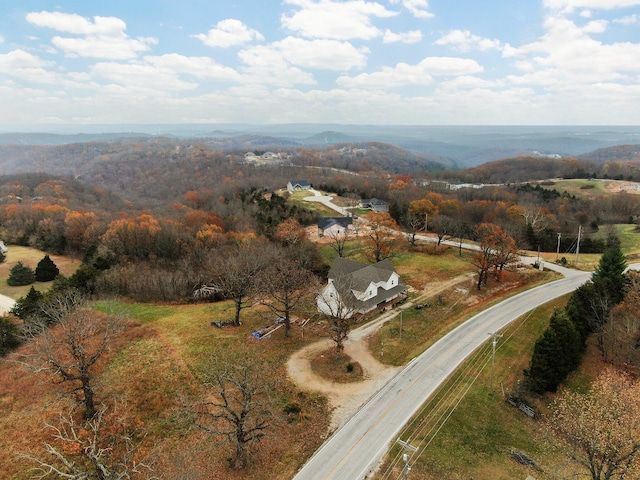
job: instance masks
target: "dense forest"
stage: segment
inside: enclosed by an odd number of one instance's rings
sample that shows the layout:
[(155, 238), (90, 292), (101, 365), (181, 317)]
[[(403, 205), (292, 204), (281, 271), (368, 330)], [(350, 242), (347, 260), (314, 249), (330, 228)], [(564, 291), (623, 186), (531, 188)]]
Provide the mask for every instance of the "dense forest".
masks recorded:
[[(275, 238), (278, 226), (286, 219), (293, 219), (304, 227), (317, 221), (316, 215), (303, 207), (287, 203), (284, 188), (290, 179), (305, 179), (316, 188), (350, 198), (380, 198), (390, 203), (390, 215), (406, 232), (430, 231), (440, 238), (472, 238), (476, 224), (495, 223), (516, 240), (518, 247), (568, 253), (575, 247), (579, 226), (584, 227), (581, 252), (601, 252), (605, 244), (593, 235), (606, 224), (636, 222), (640, 211), (640, 196), (624, 193), (605, 196), (577, 196), (556, 190), (552, 181), (541, 184), (530, 181), (560, 177), (597, 176), (615, 169), (611, 164), (547, 158), (506, 160), (463, 171), (444, 171), (441, 165), (388, 144), (340, 144), (320, 149), (301, 148), (278, 151), (276, 160), (246, 162), (244, 152), (220, 150), (210, 144), (158, 138), (48, 146), (8, 146), (0, 148), (3, 174), (0, 178), (0, 235), (6, 243), (33, 246), (47, 252), (84, 258), (89, 268), (98, 257), (101, 271), (118, 264), (121, 268), (111, 270), (110, 288), (127, 295), (132, 284), (121, 277), (137, 278), (142, 268), (160, 278), (179, 276), (192, 279), (169, 291), (155, 292), (162, 299), (188, 298), (203, 272), (202, 256), (209, 250), (250, 237)], [(447, 188), (446, 176), (496, 183), (482, 188)], [(633, 179), (635, 163), (615, 164), (629, 176)], [(98, 272), (90, 268), (87, 279), (94, 279)], [(152, 299), (155, 293), (150, 288), (145, 295)]]

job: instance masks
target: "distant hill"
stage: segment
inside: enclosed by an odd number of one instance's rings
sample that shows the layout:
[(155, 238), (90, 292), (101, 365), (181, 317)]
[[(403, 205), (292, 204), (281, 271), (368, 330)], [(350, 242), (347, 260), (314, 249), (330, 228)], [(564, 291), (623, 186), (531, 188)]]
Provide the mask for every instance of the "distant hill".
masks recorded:
[(575, 159), (559, 159), (544, 157), (519, 157), (510, 159), (488, 162), (479, 166), (460, 170), (456, 172), (451, 172), (451, 176), (458, 181), (469, 183), (500, 184), (532, 181), (553, 178), (569, 176), (568, 174), (575, 171), (577, 163)]
[(640, 163), (640, 144), (629, 144), (625, 145), (616, 145), (616, 146), (599, 149), (592, 152), (586, 153), (578, 156), (578, 160), (589, 161), (599, 164), (610, 162), (635, 162)]
[[(121, 138), (163, 137), (196, 141), (207, 141), (218, 148), (245, 150), (259, 149), (273, 150), (279, 147), (301, 146), (316, 147), (347, 143), (377, 142), (390, 144), (408, 151), (440, 158), (460, 167), (473, 167), (487, 162), (512, 158), (544, 155), (564, 157), (576, 157), (617, 146), (634, 144), (640, 136), (640, 127), (634, 126), (613, 127), (583, 126), (460, 126), (382, 125), (298, 124), (266, 125), (244, 125), (240, 124), (212, 125), (183, 124), (179, 125), (140, 125), (65, 127), (65, 134), (59, 133), (61, 127), (50, 127), (52, 133), (0, 133), (0, 145), (57, 145), (90, 141), (111, 141)], [(68, 133), (72, 127), (77, 129), (74, 134)]]
[(0, 145), (61, 145), (99, 141), (119, 141), (123, 139), (150, 138), (150, 135), (138, 133), (132, 133), (121, 132), (117, 133), (87, 134), (63, 134), (41, 133), (0, 133)]

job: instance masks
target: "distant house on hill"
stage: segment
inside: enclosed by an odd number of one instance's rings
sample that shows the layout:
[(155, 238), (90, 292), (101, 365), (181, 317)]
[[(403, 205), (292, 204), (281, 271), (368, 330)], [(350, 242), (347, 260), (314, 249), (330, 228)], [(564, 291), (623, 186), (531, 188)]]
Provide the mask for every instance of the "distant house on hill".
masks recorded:
[(389, 203), (379, 199), (372, 198), (370, 199), (363, 199), (359, 201), (358, 207), (363, 209), (367, 209), (371, 210), (375, 212), (389, 212)]
[(407, 288), (401, 281), (400, 277), (389, 259), (370, 265), (344, 258), (338, 257), (334, 262), (328, 274), (328, 284), (320, 293), (317, 298), (317, 307), (320, 312), (333, 316), (338, 316), (338, 311), (343, 318), (348, 318), (355, 314), (364, 314), (386, 304), (393, 302), (405, 294)]
[(341, 234), (345, 233), (345, 231), (353, 227), (353, 217), (323, 217), (318, 220), (318, 235), (321, 236)]
[(287, 185), (287, 190), (290, 192), (306, 190), (310, 190), (311, 186), (307, 181), (289, 181)]

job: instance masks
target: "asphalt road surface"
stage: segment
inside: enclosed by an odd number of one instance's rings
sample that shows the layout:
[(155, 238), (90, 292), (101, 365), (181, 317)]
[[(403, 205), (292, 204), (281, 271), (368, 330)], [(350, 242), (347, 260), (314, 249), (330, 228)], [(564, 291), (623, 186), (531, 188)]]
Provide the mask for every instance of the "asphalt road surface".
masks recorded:
[(414, 359), (375, 395), (349, 420), (329, 438), (295, 476), (293, 480), (361, 480), (367, 478), (374, 470), (403, 427), (449, 375), (453, 373), (462, 362), (484, 343), (490, 339), (489, 333), (496, 332), (536, 307), (571, 292), (589, 279), (592, 273), (574, 271), (550, 265), (554, 270), (561, 270), (565, 278), (524, 292), (493, 306), (472, 318), (452, 331), (419, 356)]

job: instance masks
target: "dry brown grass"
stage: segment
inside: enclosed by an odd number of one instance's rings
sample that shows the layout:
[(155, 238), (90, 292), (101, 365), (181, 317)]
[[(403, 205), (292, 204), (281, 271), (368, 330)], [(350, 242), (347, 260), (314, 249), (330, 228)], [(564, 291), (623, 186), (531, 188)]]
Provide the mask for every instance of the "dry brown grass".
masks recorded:
[[(226, 479), (266, 480), (276, 478), (289, 478), (322, 442), (328, 429), (329, 417), (325, 400), (318, 396), (297, 391), (286, 379), (284, 360), (293, 349), (318, 338), (312, 328), (306, 329), (304, 341), (300, 329), (294, 325), (292, 338), (285, 338), (280, 330), (269, 339), (255, 340), (250, 335), (254, 329), (265, 324), (272, 315), (259, 309), (245, 315), (241, 327), (233, 329), (219, 329), (211, 326), (209, 321), (225, 319), (229, 311), (224, 305), (145, 306), (138, 311), (132, 304), (132, 313), (146, 320), (133, 320), (124, 333), (114, 342), (97, 375), (98, 400), (126, 402), (129, 419), (145, 436), (140, 438), (139, 458), (153, 460), (157, 472), (163, 472), (163, 478)], [(247, 348), (269, 357), (278, 365), (276, 372), (280, 385), (276, 395), (277, 411), (268, 434), (253, 451), (252, 465), (244, 471), (235, 471), (228, 468), (227, 460), (232, 454), (231, 445), (204, 436), (199, 430), (186, 428), (181, 412), (184, 397), (200, 390), (190, 368), (208, 357), (208, 353), (217, 348)], [(47, 378), (33, 373), (16, 361), (20, 355), (30, 353), (27, 345), (0, 362), (0, 479), (29, 479), (29, 469), (34, 465), (18, 456), (29, 452), (44, 458), (44, 442), (53, 440), (44, 424), (54, 422), (73, 405), (73, 400)], [(284, 415), (284, 406), (295, 403), (300, 409), (300, 414)]]
[(364, 378), (362, 366), (357, 362), (353, 361), (349, 355), (343, 354), (338, 357), (333, 347), (331, 349), (320, 352), (312, 359), (311, 364), (312, 370), (321, 377), (339, 383), (348, 383), (361, 381)]

